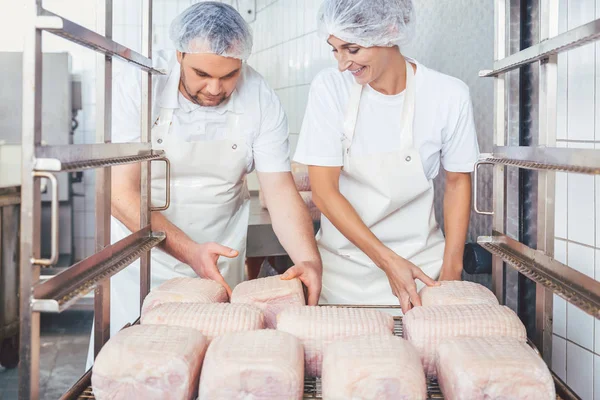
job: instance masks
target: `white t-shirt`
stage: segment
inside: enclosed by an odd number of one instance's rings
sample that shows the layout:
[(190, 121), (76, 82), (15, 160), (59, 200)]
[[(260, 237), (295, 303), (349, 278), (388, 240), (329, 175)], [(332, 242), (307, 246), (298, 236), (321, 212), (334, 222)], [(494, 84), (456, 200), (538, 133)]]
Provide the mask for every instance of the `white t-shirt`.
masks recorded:
[[(441, 163), (445, 170), (453, 172), (472, 172), (479, 153), (469, 89), (462, 81), (427, 68), (411, 59), (417, 65), (416, 78), (416, 96), (413, 140), (415, 148), (419, 150), (426, 176), (431, 180), (437, 176)], [(295, 155), (293, 160), (306, 165), (325, 166), (343, 166), (343, 151), (342, 146), (343, 124), (351, 86), (356, 82), (350, 72), (340, 72), (332, 67), (320, 72), (311, 84), (308, 102)], [(396, 95), (385, 95), (366, 85), (363, 90), (352, 148), (353, 155), (362, 155), (389, 152), (400, 148), (400, 130), (404, 92)]]
[[(259, 73), (245, 63), (235, 90), (228, 101), (216, 107), (202, 107), (187, 100), (178, 89), (180, 73), (180, 67), (174, 51), (159, 51), (153, 59), (154, 66), (168, 71), (167, 75), (153, 75), (152, 104), (152, 122), (157, 119), (161, 107), (175, 109), (170, 133), (189, 141), (219, 140), (225, 138), (227, 113), (232, 112), (240, 115), (239, 126), (248, 146), (247, 162), (248, 174), (255, 168), (262, 172), (277, 172), (290, 171), (289, 138), (287, 118), (278, 97)], [(132, 142), (139, 142), (140, 134), (141, 74), (135, 68), (125, 67), (115, 76), (113, 88), (113, 108), (112, 141), (117, 143)]]

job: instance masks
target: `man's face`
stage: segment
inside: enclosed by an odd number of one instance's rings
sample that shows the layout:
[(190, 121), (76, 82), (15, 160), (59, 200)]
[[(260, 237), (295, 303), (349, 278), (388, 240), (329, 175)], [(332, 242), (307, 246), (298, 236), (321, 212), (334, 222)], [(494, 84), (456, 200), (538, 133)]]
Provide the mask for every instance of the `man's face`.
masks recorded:
[(230, 97), (235, 88), (241, 73), (242, 61), (238, 59), (220, 56), (213, 54), (194, 54), (177, 52), (178, 60), (181, 66), (181, 77), (179, 89), (187, 99), (201, 106), (210, 107), (218, 106)]

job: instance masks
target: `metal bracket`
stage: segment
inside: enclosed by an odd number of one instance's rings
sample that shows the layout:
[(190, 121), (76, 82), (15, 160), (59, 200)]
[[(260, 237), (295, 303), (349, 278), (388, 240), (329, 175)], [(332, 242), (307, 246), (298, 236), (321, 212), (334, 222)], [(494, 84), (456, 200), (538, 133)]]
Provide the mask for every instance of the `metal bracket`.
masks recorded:
[(163, 211), (168, 209), (170, 205), (170, 177), (171, 167), (169, 159), (165, 157), (161, 158), (154, 161), (161, 161), (165, 162), (165, 166), (166, 170), (165, 172), (166, 184), (166, 196), (165, 203), (163, 206), (157, 207), (151, 207), (151, 211)]
[(40, 259), (32, 258), (31, 263), (35, 265), (50, 266), (57, 263), (59, 256), (59, 246), (58, 239), (59, 235), (58, 228), (59, 230), (58, 221), (59, 212), (58, 189), (58, 182), (54, 174), (41, 171), (36, 171), (32, 173), (33, 177), (45, 178), (49, 180), (52, 186), (51, 203), (51, 257), (48, 259)]

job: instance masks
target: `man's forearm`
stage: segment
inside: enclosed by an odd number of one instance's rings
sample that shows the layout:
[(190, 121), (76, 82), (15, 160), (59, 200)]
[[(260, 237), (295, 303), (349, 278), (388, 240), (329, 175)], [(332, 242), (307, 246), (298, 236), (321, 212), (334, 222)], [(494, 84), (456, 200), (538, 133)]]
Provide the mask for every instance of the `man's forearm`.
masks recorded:
[(259, 178), (272, 222), (273, 229), (281, 244), (295, 264), (303, 262), (320, 262), (320, 256), (316, 244), (313, 224), (307, 208), (299, 194), (290, 173), (259, 173)]
[[(112, 190), (113, 195), (111, 204), (112, 208), (112, 215), (127, 227), (132, 232), (139, 230), (140, 214), (140, 192), (131, 187), (114, 179)], [(162, 242), (160, 246), (163, 250), (183, 263), (189, 264), (189, 249), (194, 243), (186, 234), (173, 224), (164, 216), (158, 212), (153, 212), (151, 216), (151, 222), (153, 230), (166, 233), (166, 239)]]
[(469, 223), (471, 203), (471, 179), (470, 174), (464, 173), (447, 173), (447, 179), (444, 197), (444, 217), (446, 240), (443, 265), (445, 269), (449, 269), (456, 273), (462, 272), (463, 264), (463, 254)]

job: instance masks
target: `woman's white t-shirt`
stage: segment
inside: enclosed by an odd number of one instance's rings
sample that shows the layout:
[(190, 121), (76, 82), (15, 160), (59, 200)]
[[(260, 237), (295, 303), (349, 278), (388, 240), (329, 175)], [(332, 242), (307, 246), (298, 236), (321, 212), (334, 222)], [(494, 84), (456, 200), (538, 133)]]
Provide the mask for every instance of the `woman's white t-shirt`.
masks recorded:
[[(416, 96), (414, 126), (414, 147), (419, 150), (426, 176), (431, 180), (437, 176), (441, 164), (445, 170), (453, 172), (472, 172), (479, 155), (478, 145), (473, 116), (473, 111), (468, 87), (460, 80), (427, 68), (413, 60), (409, 60), (417, 65), (416, 77)], [(342, 148), (343, 124), (351, 86), (356, 82), (348, 71), (342, 73), (332, 67), (320, 72), (312, 82), (307, 106), (294, 160), (302, 164), (320, 166), (343, 166), (343, 152)], [(389, 152), (400, 148), (400, 129), (404, 92), (396, 95), (385, 95), (366, 85), (363, 90), (352, 148), (353, 155), (362, 155)]]

